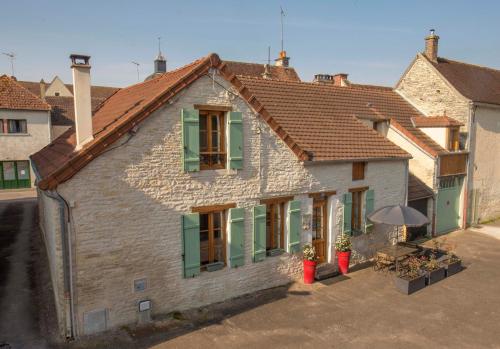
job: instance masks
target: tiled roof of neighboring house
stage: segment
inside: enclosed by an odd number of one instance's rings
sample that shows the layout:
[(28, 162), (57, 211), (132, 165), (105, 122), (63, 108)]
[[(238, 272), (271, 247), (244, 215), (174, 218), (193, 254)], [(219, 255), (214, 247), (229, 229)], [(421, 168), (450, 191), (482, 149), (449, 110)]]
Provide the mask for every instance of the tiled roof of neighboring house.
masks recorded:
[(474, 65), (442, 58), (438, 58), (437, 63), (428, 60), (446, 79), (457, 90), (465, 97), (473, 101), (494, 104), (500, 104), (500, 70)]
[(21, 85), (16, 81), (6, 75), (2, 75), (0, 78), (0, 109), (36, 110), (49, 110), (50, 106)]
[(317, 161), (374, 159), (379, 158), (410, 158), (409, 154), (372, 129), (369, 128), (355, 117), (356, 114), (371, 115), (378, 116), (364, 100), (366, 94), (363, 89), (344, 87), (338, 87), (328, 84), (282, 81), (244, 77), (239, 77), (240, 80), (263, 106), (278, 125), (282, 127), (297, 144), (310, 156), (310, 160)]
[[(263, 74), (265, 69), (263, 64), (241, 62), (229, 61), (224, 61), (228, 67), (235, 75), (242, 76), (256, 77), (261, 78)], [(301, 81), (299, 77), (294, 68), (289, 67), (285, 67), (269, 65), (271, 77), (270, 78), (275, 80), (294, 81)]]
[[(74, 101), (73, 97), (55, 97), (51, 96), (45, 98), (46, 102), (51, 106), (51, 122), (53, 126), (72, 126), (74, 123)], [(104, 103), (105, 99), (92, 97), (91, 100), (91, 105), (93, 112), (103, 101)]]
[(464, 126), (464, 124), (450, 117), (446, 116), (432, 116), (426, 117), (422, 116), (420, 117), (416, 117), (412, 118), (413, 123), (415, 127), (423, 128), (428, 127), (445, 127)]
[[(106, 99), (118, 90), (120, 89), (116, 87), (96, 86), (91, 86), (91, 96), (94, 98)], [(19, 81), (19, 84), (31, 91), (34, 94), (40, 97), (41, 93), (40, 86), (40, 82), (24, 81)], [(64, 84), (72, 94), (73, 92), (73, 88), (72, 84)], [(50, 83), (44, 82), (46, 90), (50, 85)]]
[(430, 188), (424, 183), (414, 175), (410, 173), (408, 180), (408, 201), (411, 201), (431, 197), (433, 197), (434, 194), (431, 188)]

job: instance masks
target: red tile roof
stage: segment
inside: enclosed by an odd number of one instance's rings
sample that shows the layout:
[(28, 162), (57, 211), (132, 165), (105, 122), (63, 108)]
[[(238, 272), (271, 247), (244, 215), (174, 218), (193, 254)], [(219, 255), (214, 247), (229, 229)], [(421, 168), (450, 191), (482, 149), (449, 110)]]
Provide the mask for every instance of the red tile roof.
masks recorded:
[(408, 201), (411, 201), (431, 197), (433, 197), (434, 194), (431, 188), (430, 188), (424, 183), (414, 175), (410, 173), (408, 181)]
[[(51, 121), (52, 125), (57, 126), (72, 126), (74, 123), (74, 101), (73, 97), (63, 97), (59, 96), (55, 97), (51, 96), (49, 97), (45, 97), (45, 101), (51, 106)], [(93, 113), (105, 99), (101, 98), (91, 97), (91, 104)]]
[(409, 154), (357, 119), (355, 114), (372, 115), (377, 116), (366, 103), (360, 103), (364, 90), (347, 87), (337, 87), (327, 84), (281, 81), (243, 77), (239, 77), (241, 81), (264, 107), (274, 119), (305, 152), (311, 156), (309, 160), (322, 161), (400, 158), (410, 158)]
[[(437, 63), (428, 60), (444, 77), (449, 83), (465, 97), (473, 101), (494, 104), (500, 104), (500, 70), (493, 69), (451, 60), (439, 57)], [(422, 55), (426, 60), (425, 55)]]
[[(243, 62), (228, 61), (224, 61), (229, 69), (237, 76), (241, 76), (256, 77), (261, 78), (264, 72), (264, 64), (249, 63)], [(271, 79), (277, 80), (290, 81), (301, 81), (299, 77), (294, 68), (289, 67), (285, 67), (270, 65)]]
[(0, 109), (29, 110), (49, 110), (50, 106), (21, 85), (16, 81), (6, 75), (2, 75), (0, 78)]
[(464, 126), (464, 124), (450, 117), (446, 116), (432, 116), (426, 117), (422, 116), (420, 117), (416, 117), (412, 118), (413, 124), (417, 127), (421, 128), (432, 127), (451, 127)]
[[(101, 99), (106, 99), (118, 90), (120, 89), (116, 87), (98, 86), (91, 86), (91, 97)], [(41, 92), (40, 88), (41, 82), (23, 81), (18, 81), (20, 85), (24, 87), (34, 94), (39, 97), (41, 96)], [(72, 84), (64, 84), (72, 94), (73, 92), (73, 88)], [(50, 83), (44, 82), (43, 83), (46, 89), (50, 86)]]

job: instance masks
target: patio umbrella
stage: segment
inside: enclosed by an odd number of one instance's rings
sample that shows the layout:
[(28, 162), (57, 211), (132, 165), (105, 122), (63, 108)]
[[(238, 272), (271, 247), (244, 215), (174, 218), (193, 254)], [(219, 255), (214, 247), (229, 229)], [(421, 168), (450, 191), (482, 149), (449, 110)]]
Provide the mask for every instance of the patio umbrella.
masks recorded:
[(428, 224), (430, 223), (429, 219), (424, 215), (415, 209), (414, 208), (400, 205), (396, 205), (394, 206), (386, 206), (370, 214), (367, 218), (371, 221), (375, 223), (379, 223), (391, 225), (413, 227), (417, 227)]

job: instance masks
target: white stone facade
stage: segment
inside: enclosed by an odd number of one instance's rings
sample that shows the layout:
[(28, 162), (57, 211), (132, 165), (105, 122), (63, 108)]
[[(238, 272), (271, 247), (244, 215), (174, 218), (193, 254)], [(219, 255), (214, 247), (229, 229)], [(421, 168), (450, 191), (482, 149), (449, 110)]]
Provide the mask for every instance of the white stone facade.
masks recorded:
[[(364, 180), (352, 182), (352, 163), (337, 163), (304, 166), (291, 151), (247, 105), (243, 100), (230, 94), (206, 77), (201, 77), (167, 105), (158, 110), (141, 123), (137, 134), (125, 144), (96, 158), (68, 181), (59, 185), (58, 192), (70, 203), (72, 223), (75, 317), (79, 335), (83, 334), (83, 314), (100, 309), (107, 310), (107, 328), (136, 322), (138, 318), (138, 301), (148, 299), (152, 301), (154, 314), (167, 313), (217, 302), (258, 290), (285, 284), (302, 276), (302, 262), (300, 256), (285, 254), (275, 257), (268, 257), (261, 263), (252, 263), (253, 226), (252, 209), (264, 198), (289, 195), (302, 202), (303, 217), (312, 212), (310, 193), (336, 190), (337, 194), (329, 198), (329, 260), (334, 261), (333, 243), (342, 226), (341, 197), (350, 188), (367, 186), (375, 191), (375, 209), (386, 205), (406, 203), (408, 160), (368, 162)], [(197, 278), (183, 279), (181, 228), (181, 215), (191, 212), (191, 207), (235, 203), (237, 207), (245, 208), (245, 265), (235, 269), (228, 266), (216, 272), (202, 272)], [(182, 173), (180, 112), (182, 108), (193, 108), (193, 104), (214, 104), (231, 105), (234, 110), (243, 112), (244, 148), (244, 168), (240, 170), (221, 170)], [(371, 257), (374, 249), (388, 243), (393, 236), (387, 227), (376, 226), (372, 233), (353, 238), (354, 251), (353, 262), (361, 261)], [(141, 292), (134, 292), (133, 283), (135, 279), (147, 279), (147, 289)], [(303, 230), (302, 242), (311, 241), (311, 231)], [(56, 224), (57, 216), (45, 210), (52, 224)], [(216, 77), (219, 83), (230, 89), (228, 82)], [(49, 252), (49, 256), (59, 258), (54, 252)]]

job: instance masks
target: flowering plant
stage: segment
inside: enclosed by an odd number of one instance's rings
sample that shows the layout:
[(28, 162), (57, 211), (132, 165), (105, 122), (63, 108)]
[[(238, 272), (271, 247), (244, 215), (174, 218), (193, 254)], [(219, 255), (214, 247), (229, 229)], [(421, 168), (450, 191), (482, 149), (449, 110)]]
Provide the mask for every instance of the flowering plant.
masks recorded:
[(349, 236), (345, 234), (342, 234), (338, 236), (335, 243), (335, 247), (336, 251), (341, 252), (346, 252), (351, 251), (352, 247), (351, 241)]
[(313, 261), (315, 261), (317, 258), (315, 249), (312, 245), (308, 244), (306, 244), (303, 248), (303, 256), (304, 260)]

